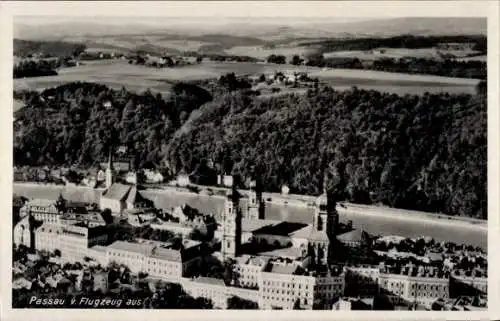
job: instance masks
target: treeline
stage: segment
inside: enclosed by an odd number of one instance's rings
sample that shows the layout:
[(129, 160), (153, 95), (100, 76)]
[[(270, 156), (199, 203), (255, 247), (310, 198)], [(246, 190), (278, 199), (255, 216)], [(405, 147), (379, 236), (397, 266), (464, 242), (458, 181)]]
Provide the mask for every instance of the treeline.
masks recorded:
[(393, 94), (353, 89), (341, 92), (325, 86), (310, 90), (304, 95), (288, 95), (257, 100), (249, 94), (245, 84), (234, 79), (233, 75), (225, 75), (216, 85), (224, 89), (213, 102), (212, 95), (196, 85), (176, 84), (168, 98), (148, 92), (139, 95), (110, 89), (102, 85), (83, 83), (74, 83), (47, 90), (40, 94), (33, 92), (15, 93), (28, 105), (15, 113), (14, 134), (14, 161), (15, 165), (90, 164), (104, 160), (113, 144), (126, 145), (139, 167), (168, 168), (173, 175), (183, 171), (209, 177), (213, 172), (239, 175), (245, 178), (258, 172), (267, 191), (278, 192), (283, 184), (288, 185), (292, 193), (317, 195), (321, 192), (325, 171), (338, 199), (359, 203), (375, 204), (380, 203), (395, 207), (483, 218), (487, 217), (486, 190), (486, 83), (482, 82), (477, 95), (451, 95), (447, 93), (400, 96)]
[(13, 78), (17, 79), (18, 78), (46, 76), (53, 76), (58, 74), (55, 68), (58, 68), (56, 62), (52, 62), (44, 60), (39, 60), (37, 61), (31, 60), (27, 61), (22, 61), (13, 67)]
[(130, 154), (135, 157), (135, 166), (142, 168), (147, 167), (165, 168), (168, 164), (163, 163), (163, 150), (176, 131), (187, 120), (191, 113), (212, 98), (208, 92), (194, 85), (180, 83), (173, 86), (171, 94), (164, 99), (160, 94), (154, 95), (149, 91), (139, 94), (134, 94), (124, 90), (113, 90), (103, 85), (91, 83), (71, 83), (54, 88), (48, 89), (42, 92), (15, 92), (14, 97), (23, 100), (26, 106), (15, 113), (14, 136), (14, 162), (18, 165), (56, 165), (73, 164), (92, 165), (105, 160), (110, 149), (120, 145), (127, 146)]
[[(315, 54), (308, 57), (307, 62), (295, 54), (288, 62), (289, 64), (296, 65), (300, 65), (304, 64), (308, 66), (320, 67), (354, 69), (374, 70), (388, 72), (394, 72), (412, 74), (423, 74), (450, 77), (483, 79), (484, 81), (487, 76), (487, 67), (486, 62), (480, 61), (459, 61), (451, 59), (446, 59), (442, 60), (436, 59), (418, 58), (410, 57), (397, 59), (391, 58), (383, 58), (372, 61), (363, 61), (358, 58), (340, 57), (325, 58), (322, 54)], [(272, 54), (267, 59), (267, 63), (283, 64), (287, 63), (286, 57), (282, 55), (276, 55)]]
[(460, 61), (447, 59), (443, 60), (420, 58), (399, 58), (401, 59), (386, 58), (378, 59), (372, 62), (363, 62), (356, 58), (320, 58), (309, 60), (306, 65), (311, 66), (335, 68), (358, 69), (371, 70), (412, 74), (423, 74), (450, 77), (486, 79), (487, 75), (487, 71), (486, 62), (480, 61)]
[(358, 38), (336, 39), (306, 42), (302, 43), (303, 46), (314, 46), (321, 45), (321, 53), (332, 51), (355, 50), (370, 50), (381, 47), (414, 49), (423, 48), (432, 48), (444, 43), (460, 43), (464, 44), (471, 43), (473, 44), (471, 49), (482, 52), (483, 54), (487, 54), (487, 40), (486, 36), (478, 35), (434, 36), (424, 36), (402, 35), (398, 36), (385, 38)]
[(47, 57), (71, 57), (78, 56), (81, 52), (85, 51), (86, 47), (84, 44), (64, 42), (60, 41), (36, 41), (28, 40), (14, 39), (13, 48), (14, 46), (14, 56), (26, 58), (37, 54), (41, 54)]
[(283, 184), (288, 185), (293, 193), (317, 195), (321, 192), (325, 170), (338, 198), (357, 203), (382, 203), (394, 207), (482, 218), (487, 218), (486, 191), (486, 101), (484, 87), (479, 95), (426, 94), (422, 96), (398, 95), (357, 89), (341, 92), (326, 87), (302, 96), (292, 95), (256, 100), (240, 93), (233, 93), (204, 106), (185, 123), (169, 145), (168, 160), (174, 171), (184, 170), (189, 172), (208, 160), (219, 166), (218, 170), (247, 177), (258, 171), (267, 191), (278, 192)]

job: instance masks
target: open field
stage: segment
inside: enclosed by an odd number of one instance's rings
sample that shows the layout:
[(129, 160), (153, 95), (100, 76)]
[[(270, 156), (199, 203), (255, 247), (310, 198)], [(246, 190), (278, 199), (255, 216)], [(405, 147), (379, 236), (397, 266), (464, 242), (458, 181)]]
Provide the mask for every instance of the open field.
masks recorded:
[(317, 51), (317, 49), (313, 47), (293, 46), (285, 46), (273, 48), (272, 49), (261, 46), (238, 46), (224, 51), (230, 55), (243, 56), (247, 56), (254, 57), (260, 59), (265, 59), (269, 56), (273, 54), (278, 55), (284, 55), (289, 61), (294, 55), (305, 56), (311, 54)]
[(487, 62), (487, 56), (485, 55), (481, 55), (479, 56), (467, 57), (461, 58), (457, 58), (454, 60), (461, 61), (478, 61)]
[(361, 60), (374, 60), (384, 58), (390, 58), (399, 59), (404, 57), (408, 57), (432, 59), (441, 59), (442, 55), (452, 55), (456, 57), (465, 57), (469, 55), (477, 54), (480, 52), (469, 50), (441, 50), (434, 48), (415, 49), (395, 48), (376, 48), (378, 49), (363, 51), (358, 50), (348, 51), (338, 51), (328, 52), (323, 54), (325, 58), (357, 58)]
[(198, 65), (192, 65), (175, 68), (158, 69), (135, 65), (131, 65), (122, 60), (110, 60), (108, 61), (97, 61), (76, 67), (61, 69), (58, 76), (39, 77), (20, 79), (14, 79), (14, 89), (23, 89), (40, 90), (70, 82), (83, 81), (101, 83), (119, 89), (124, 86), (129, 90), (141, 92), (149, 88), (154, 92), (168, 93), (171, 87), (170, 82), (198, 80), (216, 78), (226, 73), (233, 72), (239, 75), (268, 74), (280, 71), (285, 73), (298, 72), (302, 71), (327, 83), (340, 90), (355, 86), (359, 88), (381, 90), (401, 94), (410, 93), (417, 94), (427, 92), (447, 91), (454, 93), (473, 93), (479, 80), (420, 75), (412, 75), (362, 70), (332, 69), (325, 69), (303, 66), (226, 62), (222, 63), (210, 62), (204, 62)]

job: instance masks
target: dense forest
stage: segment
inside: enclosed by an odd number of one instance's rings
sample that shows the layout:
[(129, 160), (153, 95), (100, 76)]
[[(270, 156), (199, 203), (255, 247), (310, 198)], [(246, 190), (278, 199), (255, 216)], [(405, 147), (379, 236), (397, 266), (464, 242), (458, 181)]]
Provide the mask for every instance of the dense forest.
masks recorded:
[(396, 48), (418, 49), (419, 48), (431, 48), (443, 43), (473, 43), (472, 50), (479, 51), (486, 55), (487, 50), (487, 40), (486, 36), (480, 35), (472, 35), (468, 36), (464, 35), (450, 36), (424, 36), (403, 35), (399, 36), (384, 38), (357, 38), (333, 39), (318, 41), (305, 42), (301, 45), (308, 46), (321, 46), (321, 52), (339, 51), (346, 50), (370, 50), (381, 47)]
[(81, 52), (85, 51), (86, 47), (84, 44), (64, 42), (60, 41), (37, 41), (27, 40), (15, 39), (13, 44), (14, 50), (13, 55), (19, 57), (30, 57), (36, 54), (41, 54), (47, 57), (69, 57), (78, 56)]
[(291, 95), (257, 100), (237, 92), (205, 105), (194, 113), (177, 133), (170, 144), (168, 157), (171, 167), (176, 171), (182, 169), (193, 170), (208, 158), (221, 166), (219, 170), (247, 176), (258, 171), (268, 191), (279, 191), (282, 184), (287, 184), (292, 192), (317, 195), (321, 191), (324, 171), (329, 173), (338, 198), (358, 203), (381, 203), (396, 207), (467, 216), (486, 218), (486, 99), (483, 91), (475, 97), (470, 95), (428, 94), (421, 96), (406, 96), (354, 89), (342, 93), (325, 86), (316, 92), (311, 90), (304, 96)]
[(48, 61), (42, 60), (36, 61), (30, 60), (32, 61), (23, 61), (13, 67), (13, 79), (31, 77), (47, 76), (51, 76), (58, 75), (55, 64)]
[(106, 159), (109, 149), (119, 144), (126, 145), (136, 160), (135, 165), (139, 167), (162, 167), (162, 158), (163, 150), (172, 136), (188, 118), (191, 112), (212, 98), (208, 92), (194, 85), (178, 84), (173, 86), (171, 94), (164, 99), (160, 94), (154, 95), (149, 91), (139, 94), (133, 94), (125, 90), (113, 90), (103, 85), (88, 83), (72, 83), (46, 90), (41, 93), (27, 91), (14, 93), (14, 98), (24, 101), (26, 106), (15, 113), (14, 136), (14, 160), (16, 164), (29, 165), (45, 164), (51, 165), (79, 163), (84, 164), (95, 164)]
[(400, 95), (354, 89), (340, 92), (326, 86), (311, 90), (304, 95), (288, 95), (257, 100), (245, 91), (247, 86), (231, 84), (234, 77), (228, 75), (220, 79), (218, 85), (226, 90), (215, 95), (196, 85), (176, 84), (168, 97), (149, 93), (131, 94), (124, 89), (117, 91), (98, 84), (74, 83), (47, 90), (40, 95), (33, 92), (17, 92), (14, 97), (25, 100), (27, 106), (15, 113), (14, 160), (17, 165), (58, 164), (90, 164), (104, 160), (110, 147), (116, 144), (126, 145), (135, 156), (137, 166), (166, 167), (174, 174), (183, 171), (213, 171), (231, 173), (247, 177), (258, 171), (267, 191), (279, 191), (282, 184), (287, 184), (293, 193), (316, 195), (320, 193), (325, 171), (330, 176), (329, 181), (338, 198), (358, 203), (381, 203), (396, 207), (465, 216), (486, 218), (486, 106), (485, 81), (479, 86), (477, 95), (453, 94)]

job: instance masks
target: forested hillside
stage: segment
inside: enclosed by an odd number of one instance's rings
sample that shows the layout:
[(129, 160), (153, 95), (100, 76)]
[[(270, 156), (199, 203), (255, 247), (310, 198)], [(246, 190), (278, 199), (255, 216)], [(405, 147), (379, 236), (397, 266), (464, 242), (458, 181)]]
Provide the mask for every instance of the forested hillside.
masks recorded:
[(310, 91), (304, 96), (290, 95), (259, 100), (239, 90), (220, 95), (213, 101), (210, 93), (196, 85), (176, 84), (168, 97), (155, 96), (148, 92), (140, 95), (131, 94), (125, 90), (115, 91), (98, 84), (74, 83), (46, 91), (40, 95), (35, 93), (15, 93), (16, 97), (24, 100), (29, 105), (15, 113), (14, 160), (16, 164), (89, 164), (104, 160), (112, 143), (127, 145), (136, 158), (137, 166), (168, 166), (173, 173), (207, 169), (208, 160), (212, 160), (218, 170), (248, 176), (255, 170), (259, 171), (267, 191), (278, 191), (282, 184), (288, 184), (292, 192), (317, 195), (321, 191), (325, 169), (328, 173), (338, 198), (360, 203), (383, 203), (391, 206), (466, 216), (486, 218), (486, 147), (486, 99), (484, 87), (478, 88), (477, 96), (440, 94), (417, 96), (406, 96), (354, 89), (342, 92), (325, 87)]
[(50, 57), (67, 57), (76, 56), (81, 52), (85, 51), (86, 47), (84, 44), (64, 42), (60, 41), (34, 41), (28, 40), (14, 39), (13, 46), (14, 53), (13, 51), (14, 56), (23, 57), (28, 57), (35, 54), (40, 54)]
[(253, 100), (239, 93), (232, 94), (219, 101), (209, 103), (194, 113), (171, 142), (168, 156), (173, 169), (194, 169), (200, 161), (209, 158), (229, 171), (247, 176), (255, 166), (260, 172), (267, 190), (278, 191), (282, 184), (287, 184), (293, 193), (316, 194), (321, 192), (324, 170), (329, 171), (339, 198), (360, 203), (382, 203), (396, 207), (486, 218), (486, 105), (484, 96), (454, 95), (397, 96), (373, 91), (353, 90), (340, 93), (327, 87), (317, 92), (310, 91), (308, 95), (301, 97), (291, 95), (267, 100)]
[(131, 154), (135, 156), (137, 166), (161, 166), (162, 150), (175, 132), (189, 116), (192, 111), (211, 99), (211, 94), (194, 85), (182, 84), (175, 85), (169, 98), (155, 95), (148, 91), (142, 94), (133, 94), (123, 89), (119, 91), (110, 89), (103, 85), (88, 83), (72, 83), (47, 90), (40, 94), (33, 92), (14, 92), (14, 98), (23, 100), (27, 106), (15, 112), (14, 135), (14, 163), (25, 165), (50, 165), (79, 163), (83, 165), (95, 164), (105, 159), (110, 147), (120, 144), (128, 146)]

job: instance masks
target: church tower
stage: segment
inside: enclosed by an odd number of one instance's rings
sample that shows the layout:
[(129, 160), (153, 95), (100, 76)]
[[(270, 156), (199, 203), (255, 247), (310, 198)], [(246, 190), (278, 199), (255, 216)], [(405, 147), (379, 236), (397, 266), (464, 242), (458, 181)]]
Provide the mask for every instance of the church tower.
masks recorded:
[(108, 188), (113, 184), (114, 180), (114, 172), (112, 158), (112, 154), (110, 150), (109, 154), (108, 163), (105, 174), (106, 178), (105, 177), (106, 188)]
[(223, 234), (221, 248), (222, 255), (224, 259), (233, 258), (237, 256), (241, 246), (241, 239), (242, 229), (241, 225), (242, 215), (239, 201), (241, 196), (234, 186), (230, 191), (227, 192), (226, 197), (224, 211), (222, 221)]
[(328, 264), (332, 257), (332, 246), (337, 232), (339, 220), (338, 214), (336, 210), (336, 204), (333, 196), (330, 191), (325, 190), (323, 194), (318, 197), (315, 204), (313, 227), (310, 243), (313, 254), (313, 262), (320, 265)]
[(320, 232), (325, 232), (329, 239), (333, 239), (336, 234), (339, 221), (338, 214), (336, 210), (336, 205), (332, 195), (329, 192), (325, 191), (322, 195), (318, 197), (316, 201), (315, 208), (313, 226), (314, 230)]
[(247, 218), (251, 220), (255, 220), (264, 219), (265, 209), (265, 204), (262, 198), (262, 187), (258, 179), (250, 182), (250, 188), (248, 204), (247, 211)]

